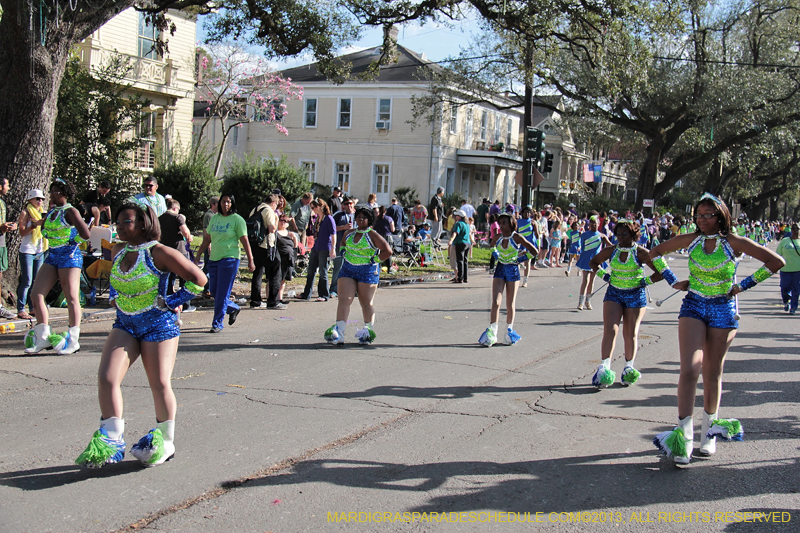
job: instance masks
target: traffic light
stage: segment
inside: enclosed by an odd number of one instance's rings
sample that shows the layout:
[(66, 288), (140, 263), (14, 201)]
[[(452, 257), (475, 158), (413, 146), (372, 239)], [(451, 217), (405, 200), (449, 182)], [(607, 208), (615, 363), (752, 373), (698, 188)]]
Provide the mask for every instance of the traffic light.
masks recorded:
[(544, 159), (545, 154), (544, 150), (545, 146), (545, 140), (546, 136), (544, 132), (536, 128), (531, 127), (527, 127), (525, 137), (526, 159), (530, 160), (535, 166), (538, 165), (538, 162)]
[(553, 164), (554, 154), (550, 152), (544, 152), (544, 156), (542, 172), (544, 174), (551, 172), (553, 168)]

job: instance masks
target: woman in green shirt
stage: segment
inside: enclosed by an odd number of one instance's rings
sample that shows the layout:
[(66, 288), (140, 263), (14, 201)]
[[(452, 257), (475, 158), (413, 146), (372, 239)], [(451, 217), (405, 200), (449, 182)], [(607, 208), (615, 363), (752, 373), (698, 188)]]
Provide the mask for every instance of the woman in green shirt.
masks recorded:
[(212, 217), (204, 233), (203, 241), (195, 257), (195, 264), (211, 244), (208, 274), (210, 291), (215, 301), (214, 316), (210, 332), (217, 333), (223, 330), (223, 319), (227, 313), (229, 317), (228, 325), (233, 325), (240, 311), (239, 306), (230, 299), (233, 283), (238, 272), (240, 261), (239, 243), (244, 248), (248, 261), (248, 268), (251, 273), (256, 269), (247, 235), (246, 221), (236, 213), (235, 198), (230, 194), (223, 194), (219, 201), (218, 213)]

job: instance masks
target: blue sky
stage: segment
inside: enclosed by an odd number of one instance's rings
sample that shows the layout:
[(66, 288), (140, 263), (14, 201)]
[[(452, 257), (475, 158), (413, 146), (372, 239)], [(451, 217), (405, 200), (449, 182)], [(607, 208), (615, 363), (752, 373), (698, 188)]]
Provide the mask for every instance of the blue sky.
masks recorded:
[[(472, 35), (480, 30), (474, 19), (467, 19), (450, 27), (432, 23), (422, 26), (411, 24), (401, 27), (398, 36), (398, 43), (418, 53), (424, 53), (430, 61), (438, 61), (458, 55), (460, 49), (468, 47)], [(374, 47), (382, 42), (382, 28), (364, 30), (362, 38), (357, 42), (341, 50), (341, 54), (351, 53), (355, 51)], [(280, 62), (272, 62), (271, 66), (276, 70), (302, 65), (314, 61), (308, 56), (301, 56)], [(203, 27), (203, 17), (197, 23), (197, 41), (201, 44), (205, 34)]]

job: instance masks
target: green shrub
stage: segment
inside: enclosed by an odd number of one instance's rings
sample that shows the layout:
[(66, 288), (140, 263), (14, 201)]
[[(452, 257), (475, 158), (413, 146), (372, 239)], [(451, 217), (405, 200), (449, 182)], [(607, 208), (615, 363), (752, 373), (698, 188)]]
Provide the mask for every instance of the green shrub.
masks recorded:
[(234, 160), (227, 169), (220, 191), (221, 194), (235, 194), (238, 213), (246, 218), (248, 213), (262, 201), (264, 197), (274, 189), (280, 189), (289, 206), (304, 193), (311, 191), (312, 185), (302, 170), (289, 164), (284, 154), (278, 161), (272, 157), (261, 160), (251, 153), (244, 158)]

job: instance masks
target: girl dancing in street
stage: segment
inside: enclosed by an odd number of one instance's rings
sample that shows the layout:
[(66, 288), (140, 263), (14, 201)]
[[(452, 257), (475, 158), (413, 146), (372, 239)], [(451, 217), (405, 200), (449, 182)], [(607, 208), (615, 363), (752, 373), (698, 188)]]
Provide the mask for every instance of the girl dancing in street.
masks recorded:
[[(620, 218), (613, 230), (619, 244), (605, 248), (591, 259), (590, 266), (595, 274), (601, 276), (608, 284), (603, 305), (604, 333), (601, 348), (602, 361), (592, 379), (592, 384), (598, 388), (605, 388), (614, 383), (617, 374), (610, 367), (611, 359), (614, 349), (621, 319), (623, 324), (624, 353), (626, 362), (621, 377), (621, 384), (626, 387), (636, 382), (642, 374), (633, 367), (638, 347), (638, 331), (645, 313), (647, 300), (645, 287), (661, 279), (661, 275), (656, 272), (651, 276), (645, 277), (643, 268), (645, 264), (655, 271), (647, 251), (634, 243), (639, 237), (640, 230), (638, 222)], [(607, 260), (610, 264), (608, 273), (601, 265)]]
[(520, 279), (519, 264), (520, 260), (519, 251), (522, 246), (531, 254), (531, 258), (535, 258), (538, 253), (537, 248), (529, 241), (516, 232), (516, 221), (513, 216), (506, 213), (499, 215), (500, 233), (491, 242), (491, 246), (498, 253), (497, 265), (495, 269), (492, 290), (492, 300), (489, 326), (479, 339), (479, 344), (489, 347), (497, 342), (499, 311), (504, 289), (506, 293), (507, 327), (503, 342), (508, 345), (516, 344), (520, 340), (520, 336), (512, 329), (515, 316), (515, 301)]
[(376, 217), (371, 209), (361, 208), (355, 214), (356, 227), (345, 232), (339, 246), (344, 248), (344, 260), (338, 279), (338, 299), (336, 323), (325, 331), (324, 337), (327, 342), (337, 345), (344, 345), (346, 325), (352, 303), (357, 294), (362, 309), (364, 327), (355, 332), (360, 344), (371, 344), (376, 337), (374, 330), (375, 313), (374, 300), (378, 285), (380, 268), (379, 261), (384, 261), (392, 255), (392, 247), (371, 227)]
[(579, 296), (578, 310), (584, 309), (593, 310), (590, 301), (593, 290), (593, 286), (595, 274), (590, 265), (591, 259), (600, 252), (603, 246), (611, 246), (611, 243), (606, 236), (598, 231), (597, 216), (592, 216), (589, 220), (589, 226), (588, 231), (583, 232), (580, 237), (580, 255), (576, 264), (577, 268), (583, 271), (583, 276)]
[[(32, 289), (31, 299), (37, 323), (32, 332), (25, 336), (25, 353), (37, 353), (52, 346), (59, 355), (73, 354), (81, 348), (79, 343), (81, 312), (79, 295), (80, 289), (80, 275), (83, 264), (83, 257), (79, 248), (79, 243), (90, 239), (90, 232), (78, 211), (67, 201), (75, 195), (75, 189), (71, 182), (56, 177), (50, 187), (50, 200), (54, 207), (47, 212), (42, 228), (42, 236), (48, 240), (49, 253), (38, 273)], [(53, 334), (49, 325), (49, 311), (44, 298), (55, 284), (59, 280), (67, 302), (69, 321), (69, 331), (64, 335)]]
[[(705, 193), (694, 209), (698, 232), (680, 235), (657, 246), (650, 253), (654, 265), (666, 281), (677, 290), (688, 291), (680, 310), (678, 331), (680, 351), (680, 374), (678, 386), (678, 426), (673, 431), (661, 433), (654, 438), (654, 444), (677, 464), (689, 464), (693, 450), (693, 415), (698, 377), (703, 375), (704, 406), (699, 454), (707, 456), (716, 452), (716, 435), (724, 439), (741, 440), (743, 433), (740, 423), (736, 419), (726, 420), (718, 419), (724, 361), (738, 326), (734, 301), (736, 295), (769, 278), (784, 265), (783, 259), (772, 251), (731, 232), (731, 216), (727, 206), (713, 195)], [(688, 248), (689, 264), (689, 279), (679, 282), (668, 266), (663, 256), (683, 248)], [(754, 274), (735, 284), (736, 256), (746, 254), (764, 263)]]
[[(155, 406), (157, 424), (131, 448), (131, 453), (146, 467), (156, 466), (174, 457), (174, 428), (177, 403), (171, 387), (171, 376), (176, 357), (180, 332), (177, 311), (195, 296), (202, 293), (207, 278), (202, 271), (176, 250), (159, 244), (160, 230), (158, 220), (152, 208), (143, 209), (139, 204), (128, 203), (122, 206), (116, 216), (118, 238), (128, 242), (115, 245), (112, 251), (114, 258), (111, 273), (110, 304), (117, 308), (117, 318), (105, 343), (98, 372), (98, 393), (101, 415), (100, 427), (94, 434), (87, 448), (75, 461), (79, 465), (94, 468), (121, 461), (125, 452), (123, 406), (121, 384), (128, 370), (140, 356), (150, 385)], [(167, 284), (171, 273), (187, 281), (185, 286), (175, 293), (167, 296)]]

